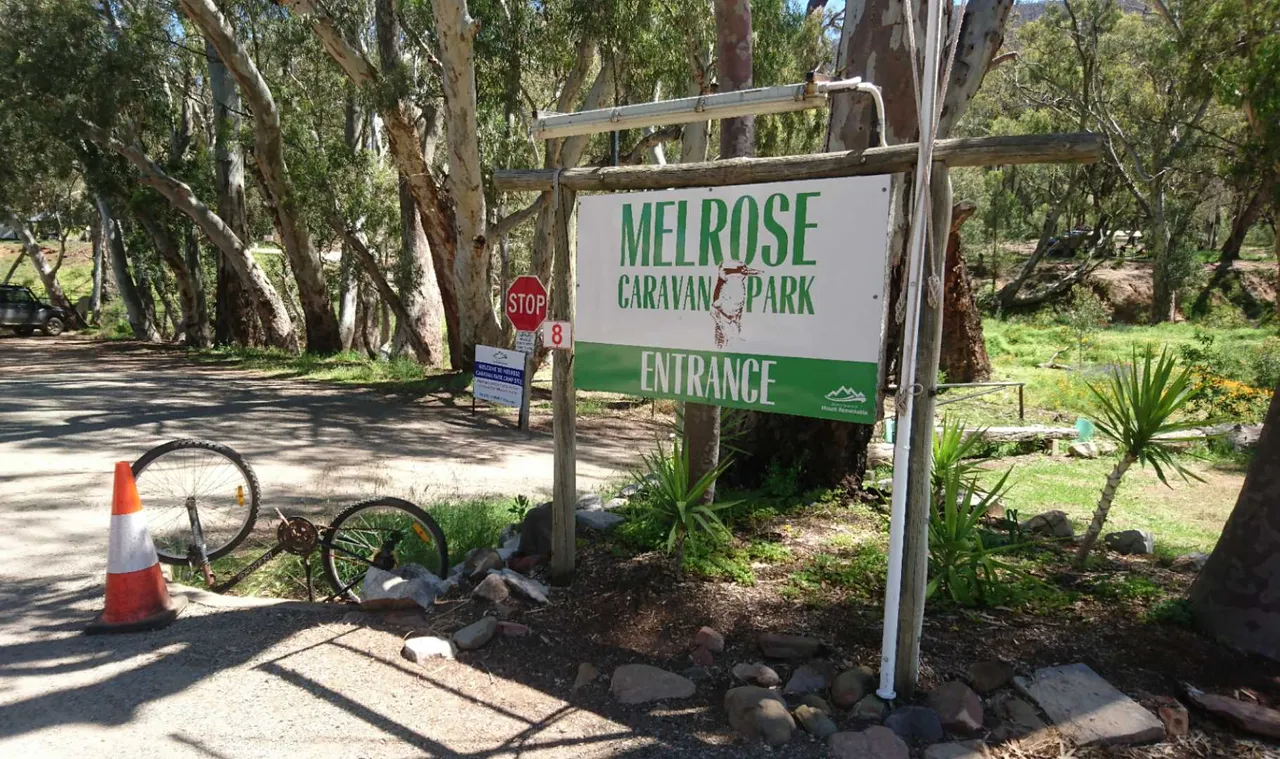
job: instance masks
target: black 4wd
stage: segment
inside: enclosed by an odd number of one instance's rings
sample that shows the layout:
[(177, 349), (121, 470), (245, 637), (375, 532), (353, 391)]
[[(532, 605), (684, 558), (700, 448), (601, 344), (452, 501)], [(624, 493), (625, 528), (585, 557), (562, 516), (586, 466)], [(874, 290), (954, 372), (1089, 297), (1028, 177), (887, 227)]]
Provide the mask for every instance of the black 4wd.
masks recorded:
[(20, 335), (30, 335), (37, 329), (52, 337), (61, 334), (70, 320), (70, 316), (65, 310), (44, 302), (35, 296), (29, 288), (24, 286), (0, 285), (0, 327), (9, 327)]

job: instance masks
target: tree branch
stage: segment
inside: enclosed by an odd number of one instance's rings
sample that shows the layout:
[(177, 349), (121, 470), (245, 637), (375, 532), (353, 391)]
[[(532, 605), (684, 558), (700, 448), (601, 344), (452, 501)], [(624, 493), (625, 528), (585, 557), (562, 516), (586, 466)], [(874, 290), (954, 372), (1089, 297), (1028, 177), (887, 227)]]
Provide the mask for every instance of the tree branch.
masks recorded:
[(489, 225), (486, 232), (486, 242), (490, 247), (517, 227), (538, 213), (545, 204), (547, 199), (545, 195), (540, 195), (531, 204), (500, 219)]
[(619, 165), (632, 165), (641, 163), (646, 152), (658, 144), (680, 138), (683, 133), (683, 125), (671, 125), (649, 133), (640, 138), (632, 149), (624, 156), (620, 157)]

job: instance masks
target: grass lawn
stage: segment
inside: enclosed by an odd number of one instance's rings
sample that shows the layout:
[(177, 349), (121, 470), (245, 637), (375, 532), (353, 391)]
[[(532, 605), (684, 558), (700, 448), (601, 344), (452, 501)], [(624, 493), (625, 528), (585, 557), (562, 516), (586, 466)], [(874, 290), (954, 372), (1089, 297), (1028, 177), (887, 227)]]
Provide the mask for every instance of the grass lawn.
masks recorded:
[[(1176, 476), (1170, 480), (1170, 487), (1161, 484), (1151, 468), (1132, 467), (1122, 481), (1103, 533), (1127, 529), (1147, 529), (1155, 535), (1157, 554), (1168, 559), (1192, 551), (1211, 552), (1243, 486), (1244, 468), (1235, 463), (1184, 459), (1184, 465), (1204, 480), (1184, 482)], [(991, 486), (1006, 469), (1012, 468), (1009, 493), (1004, 498), (1007, 508), (1016, 510), (1023, 520), (1047, 510), (1060, 509), (1068, 514), (1080, 535), (1087, 528), (1106, 478), (1116, 461), (1111, 456), (1092, 461), (1036, 454), (987, 462), (980, 482)]]

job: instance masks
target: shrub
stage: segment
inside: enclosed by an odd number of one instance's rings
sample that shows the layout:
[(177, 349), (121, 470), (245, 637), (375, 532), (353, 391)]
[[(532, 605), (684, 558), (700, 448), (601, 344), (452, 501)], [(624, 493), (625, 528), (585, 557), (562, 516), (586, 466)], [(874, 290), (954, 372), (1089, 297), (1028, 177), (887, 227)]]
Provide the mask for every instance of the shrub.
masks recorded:
[(664, 547), (667, 552), (674, 554), (677, 578), (683, 577), (683, 558), (686, 542), (720, 541), (729, 537), (729, 532), (716, 513), (734, 504), (727, 502), (708, 504), (700, 502), (707, 490), (731, 465), (732, 459), (723, 459), (718, 466), (695, 482), (690, 482), (690, 465), (688, 450), (677, 436), (669, 456), (660, 446), (657, 452), (644, 456), (645, 473), (637, 480), (650, 483), (650, 496), (643, 502), (642, 521), (658, 526), (665, 534)]
[(1014, 543), (991, 547), (984, 541), (980, 523), (990, 507), (1005, 491), (1009, 472), (1005, 473), (990, 491), (980, 497), (974, 479), (965, 479), (960, 471), (953, 469), (946, 473), (931, 514), (929, 527), (930, 577), (927, 589), (929, 597), (940, 590), (960, 605), (975, 605), (987, 602), (1003, 581), (1002, 574), (1020, 574), (1020, 570), (998, 558), (1000, 554), (1018, 549), (1022, 545)]

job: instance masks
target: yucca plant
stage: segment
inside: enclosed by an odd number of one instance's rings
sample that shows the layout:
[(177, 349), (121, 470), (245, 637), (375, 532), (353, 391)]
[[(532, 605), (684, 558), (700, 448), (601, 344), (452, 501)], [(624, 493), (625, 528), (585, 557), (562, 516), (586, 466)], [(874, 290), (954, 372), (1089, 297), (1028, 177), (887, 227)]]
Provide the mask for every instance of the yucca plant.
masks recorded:
[(941, 429), (935, 432), (932, 445), (932, 487), (935, 494), (940, 493), (949, 473), (956, 472), (962, 480), (972, 475), (977, 468), (976, 463), (969, 459), (981, 443), (986, 428), (980, 428), (966, 434), (964, 420), (957, 419), (953, 421), (950, 416), (944, 416)]
[(727, 538), (730, 533), (716, 513), (737, 503), (736, 501), (705, 504), (700, 502), (704, 493), (731, 466), (732, 458), (722, 459), (718, 466), (695, 482), (690, 483), (690, 465), (688, 452), (680, 438), (675, 438), (670, 455), (660, 445), (656, 452), (643, 456), (645, 475), (640, 481), (648, 481), (649, 494), (644, 517), (661, 525), (666, 534), (665, 551), (674, 554), (677, 579), (683, 579), (683, 556), (687, 540)]
[(1082, 568), (1104, 525), (1119, 485), (1127, 470), (1135, 463), (1152, 466), (1159, 480), (1167, 486), (1166, 470), (1171, 470), (1185, 479), (1201, 479), (1180, 464), (1171, 445), (1176, 434), (1197, 426), (1194, 422), (1176, 420), (1180, 413), (1197, 394), (1188, 368), (1179, 369), (1176, 357), (1166, 349), (1156, 356), (1150, 346), (1140, 352), (1134, 347), (1130, 366), (1116, 366), (1106, 382), (1089, 385), (1098, 417), (1094, 422), (1099, 431), (1117, 443), (1119, 457), (1103, 488), (1091, 523), (1079, 547), (1076, 558), (1077, 568)]
[(960, 605), (975, 605), (985, 601), (995, 586), (1001, 582), (1000, 573), (1018, 573), (1018, 569), (998, 559), (999, 555), (1019, 549), (1023, 545), (1013, 543), (996, 547), (986, 547), (979, 529), (982, 518), (1005, 490), (1009, 472), (1005, 473), (989, 492), (983, 493), (977, 489), (976, 480), (953, 468), (941, 473), (941, 485), (936, 491), (929, 527), (930, 577), (927, 588), (928, 596), (942, 590)]

